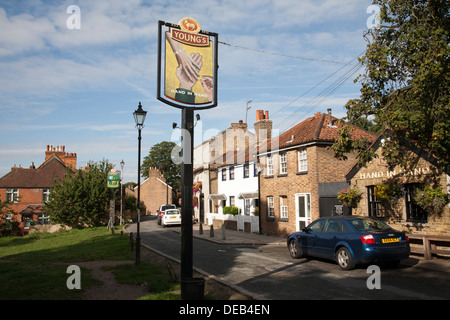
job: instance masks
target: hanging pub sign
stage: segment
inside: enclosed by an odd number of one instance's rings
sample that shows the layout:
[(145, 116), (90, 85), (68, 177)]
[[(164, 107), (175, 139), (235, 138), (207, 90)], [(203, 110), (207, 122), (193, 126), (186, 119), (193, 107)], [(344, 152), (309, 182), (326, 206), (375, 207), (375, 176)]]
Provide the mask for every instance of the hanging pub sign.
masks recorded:
[(177, 108), (207, 109), (212, 108), (217, 106), (218, 34), (201, 30), (200, 24), (193, 18), (187, 17), (180, 20), (178, 24), (172, 24), (159, 20), (158, 39), (158, 67), (157, 96), (158, 100)]

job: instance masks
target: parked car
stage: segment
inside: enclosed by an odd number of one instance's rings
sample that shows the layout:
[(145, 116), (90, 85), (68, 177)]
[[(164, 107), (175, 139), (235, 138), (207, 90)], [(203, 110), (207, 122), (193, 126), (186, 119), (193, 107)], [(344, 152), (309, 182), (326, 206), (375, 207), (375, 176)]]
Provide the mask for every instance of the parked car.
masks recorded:
[(164, 204), (166, 205), (161, 205), (158, 211), (157, 222), (158, 225), (161, 225), (161, 222), (162, 214), (165, 210), (170, 209), (176, 209), (176, 206), (173, 204)]
[(370, 264), (378, 262), (386, 262), (392, 265), (396, 265), (400, 260), (408, 258), (410, 253), (410, 247), (409, 240), (405, 233), (397, 231), (393, 229), (385, 223), (379, 220), (368, 217), (346, 216), (332, 217), (321, 218), (313, 222), (301, 231), (290, 234), (287, 239), (287, 243), (290, 254), (292, 258), (299, 258), (303, 256), (307, 256), (318, 257), (336, 261), (341, 268), (345, 270), (349, 270), (353, 268), (358, 264)]
[(181, 214), (179, 210), (177, 209), (168, 209), (163, 212), (161, 222), (162, 226), (165, 227), (168, 225), (180, 225), (181, 223)]

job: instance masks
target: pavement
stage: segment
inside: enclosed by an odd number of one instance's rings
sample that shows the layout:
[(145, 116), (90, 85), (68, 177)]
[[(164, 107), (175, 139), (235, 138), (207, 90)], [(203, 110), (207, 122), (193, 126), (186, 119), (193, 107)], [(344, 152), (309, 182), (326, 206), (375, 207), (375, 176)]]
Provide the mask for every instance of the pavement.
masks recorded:
[(281, 237), (261, 235), (247, 232), (224, 229), (220, 228), (211, 230), (211, 226), (202, 226), (202, 231), (199, 224), (193, 224), (193, 237), (201, 239), (206, 240), (220, 244), (237, 245), (275, 245), (286, 246), (286, 239)]

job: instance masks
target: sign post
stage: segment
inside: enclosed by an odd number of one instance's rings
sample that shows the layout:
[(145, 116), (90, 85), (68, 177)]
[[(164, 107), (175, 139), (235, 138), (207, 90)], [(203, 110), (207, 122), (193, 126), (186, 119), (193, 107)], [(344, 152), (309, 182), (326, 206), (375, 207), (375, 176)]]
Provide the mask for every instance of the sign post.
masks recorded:
[[(193, 212), (192, 200), (193, 174), (194, 110), (212, 109), (218, 105), (217, 85), (218, 71), (218, 34), (202, 30), (200, 24), (193, 18), (187, 17), (180, 20), (179, 25), (175, 24), (159, 21), (158, 30), (158, 64), (157, 99), (170, 106), (182, 109), (182, 142), (181, 189), (182, 196), (181, 205), (182, 222), (181, 227), (181, 289), (182, 299), (198, 300), (203, 299), (205, 278), (193, 278), (193, 232), (192, 228)], [(164, 74), (161, 70), (164, 65)]]
[(107, 179), (107, 186), (111, 191), (111, 195), (109, 207), (109, 219), (107, 228), (113, 233), (114, 233), (114, 213), (115, 209), (114, 190), (120, 187), (120, 173), (114, 169), (112, 169), (112, 170), (108, 172)]

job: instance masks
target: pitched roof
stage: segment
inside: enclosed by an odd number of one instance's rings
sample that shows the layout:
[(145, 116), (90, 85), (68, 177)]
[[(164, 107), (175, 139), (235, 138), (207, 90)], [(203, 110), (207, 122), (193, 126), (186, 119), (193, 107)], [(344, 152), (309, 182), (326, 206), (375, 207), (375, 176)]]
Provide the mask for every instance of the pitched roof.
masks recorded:
[[(400, 138), (403, 144), (407, 147), (410, 152), (414, 153), (436, 167), (444, 172), (448, 175), (450, 175), (450, 167), (445, 167), (441, 165), (436, 157), (429, 153), (429, 151), (424, 149), (420, 147), (413, 141), (407, 140)], [(395, 133), (389, 128), (384, 128), (382, 131), (368, 148), (376, 150), (381, 147), (383, 138), (389, 138)], [(350, 181), (363, 166), (361, 163), (356, 162), (352, 168), (348, 172), (345, 176), (347, 181)]]
[(31, 205), (28, 205), (23, 209), (20, 211), (20, 214), (40, 214), (44, 212), (44, 204), (29, 204)]
[(53, 155), (43, 163), (36, 169), (31, 168), (27, 169), (28, 168), (15, 167), (7, 174), (0, 179), (0, 188), (50, 188), (53, 184), (55, 179), (62, 179), (66, 172), (66, 167), (62, 161), (55, 155)]
[[(317, 112), (313, 117), (308, 118), (295, 126), (269, 141), (268, 146), (264, 146), (265, 142), (261, 144), (260, 153), (271, 149), (271, 145), (276, 150), (299, 145), (315, 142), (324, 142), (333, 143), (338, 136), (338, 131), (344, 124), (348, 124), (334, 117), (331, 117), (331, 126), (329, 126), (329, 114)], [(350, 133), (351, 136), (356, 139), (366, 138), (369, 142), (373, 142), (377, 137), (377, 135), (351, 124), (348, 125), (353, 129)]]

